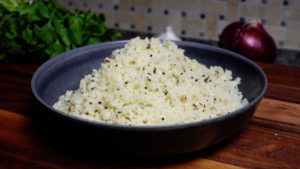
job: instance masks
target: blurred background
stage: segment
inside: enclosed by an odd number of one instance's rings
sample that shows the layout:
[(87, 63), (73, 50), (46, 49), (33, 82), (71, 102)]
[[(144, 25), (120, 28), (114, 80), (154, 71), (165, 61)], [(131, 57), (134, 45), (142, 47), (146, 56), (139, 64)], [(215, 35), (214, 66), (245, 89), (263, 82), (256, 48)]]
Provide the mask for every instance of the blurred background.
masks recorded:
[(106, 18), (106, 23), (108, 27), (117, 29), (123, 31), (147, 33), (154, 34), (158, 34), (164, 31), (167, 25), (172, 27), (177, 36), (191, 40), (197, 40), (212, 43), (217, 42), (220, 33), (224, 27), (233, 21), (259, 19), (263, 22), (266, 29), (274, 39), (279, 49), (279, 55), (276, 61), (278, 63), (300, 65), (300, 58), (299, 54), (300, 48), (300, 0), (109, 0), (58, 0), (59, 3), (71, 10), (77, 9), (84, 10), (90, 10), (95, 13), (104, 13)]
[[(218, 45), (227, 49), (235, 51), (245, 56), (249, 54), (259, 58), (255, 61), (265, 61), (275, 63), (300, 66), (300, 0), (32, 0), (0, 0), (0, 62), (13, 62), (44, 61), (68, 50), (91, 44), (121, 39), (129, 39), (137, 36), (144, 37), (156, 36), (164, 32), (169, 25), (175, 34), (184, 40), (192, 41), (214, 45)], [(230, 32), (229, 38), (219, 38), (222, 32), (227, 36), (229, 32), (222, 31), (231, 24), (238, 21), (244, 21), (252, 26), (256, 24), (255, 35), (248, 36), (251, 31), (247, 29), (247, 33), (239, 34), (245, 30), (240, 27)], [(260, 20), (268, 34), (266, 39), (264, 29), (258, 28), (259, 23), (253, 24), (252, 20)], [(254, 37), (253, 44), (246, 44)], [(247, 45), (246, 48), (237, 45)], [(220, 44), (231, 45), (227, 47)], [(255, 50), (250, 46), (254, 44)], [(278, 50), (274, 46), (273, 39)], [(264, 60), (260, 58), (270, 58)]]
[(106, 22), (109, 27), (124, 30), (143, 32), (147, 32), (157, 34), (163, 32), (166, 26), (170, 25), (178, 36), (203, 40), (218, 41), (218, 36), (225, 26), (234, 21), (243, 19), (248, 20), (257, 19), (261, 19), (267, 30), (272, 36), (276, 42), (279, 48), (296, 50), (300, 50), (300, 0), (109, 0), (57, 0), (62, 4), (70, 9), (91, 10), (96, 13), (104, 13), (106, 18)]

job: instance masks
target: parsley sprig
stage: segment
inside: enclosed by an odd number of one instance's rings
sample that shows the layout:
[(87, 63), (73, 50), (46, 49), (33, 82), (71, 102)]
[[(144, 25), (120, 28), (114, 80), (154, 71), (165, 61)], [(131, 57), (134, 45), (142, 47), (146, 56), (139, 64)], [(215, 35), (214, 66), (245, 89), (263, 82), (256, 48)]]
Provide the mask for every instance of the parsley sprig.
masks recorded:
[[(18, 0), (23, 2), (18, 4), (14, 3), (11, 3), (5, 6), (5, 3), (0, 3), (0, 62), (4, 62), (15, 61), (19, 62), (28, 61), (44, 61), (57, 55), (65, 51), (82, 46), (101, 42), (115, 40), (120, 36), (120, 33), (114, 30), (107, 28), (105, 24), (105, 19), (103, 14), (94, 14), (90, 11), (78, 11), (80, 10), (71, 11), (67, 10), (54, 0), (45, 1), (43, 0), (35, 0), (31, 5), (28, 1)], [(15, 0), (5, 0), (8, 1), (17, 1)]]

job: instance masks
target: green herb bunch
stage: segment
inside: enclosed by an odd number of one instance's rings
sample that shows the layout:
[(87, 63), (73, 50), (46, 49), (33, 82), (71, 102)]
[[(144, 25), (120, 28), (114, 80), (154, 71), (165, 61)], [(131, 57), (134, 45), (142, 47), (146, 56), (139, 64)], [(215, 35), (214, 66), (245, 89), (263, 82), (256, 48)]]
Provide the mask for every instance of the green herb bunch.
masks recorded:
[[(0, 2), (0, 62), (4, 62), (15, 61), (19, 62), (34, 61), (44, 61), (57, 55), (65, 51), (82, 46), (117, 39), (120, 35), (119, 33), (106, 27), (104, 15), (100, 14), (96, 15), (89, 11), (82, 11), (76, 10), (73, 12), (66, 9), (59, 4), (54, 0), (45, 1), (43, 0), (35, 0), (31, 5), (28, 1), (20, 3), (25, 0), (23, 0), (19, 1), (18, 5), (4, 5)], [(17, 1), (15, 0), (7, 0), (10, 1)]]

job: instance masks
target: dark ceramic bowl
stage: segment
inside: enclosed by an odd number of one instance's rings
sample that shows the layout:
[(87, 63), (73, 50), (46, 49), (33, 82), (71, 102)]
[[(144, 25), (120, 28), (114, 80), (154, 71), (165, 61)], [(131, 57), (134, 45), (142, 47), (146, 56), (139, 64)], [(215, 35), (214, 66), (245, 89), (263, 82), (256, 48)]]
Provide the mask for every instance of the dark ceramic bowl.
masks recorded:
[(41, 113), (55, 119), (55, 125), (61, 124), (59, 128), (69, 127), (66, 133), (67, 135), (69, 130), (78, 134), (72, 139), (77, 140), (87, 140), (88, 144), (98, 147), (104, 151), (121, 154), (147, 155), (166, 155), (186, 153), (199, 150), (223, 141), (239, 131), (248, 122), (266, 91), (267, 87), (267, 80), (263, 71), (253, 62), (238, 54), (226, 50), (211, 46), (196, 43), (186, 42), (176, 42), (180, 48), (185, 49), (186, 56), (197, 59), (200, 62), (208, 66), (213, 65), (219, 65), (224, 68), (232, 70), (234, 77), (240, 76), (242, 84), (239, 87), (243, 94), (248, 100), (249, 104), (244, 107), (224, 116), (208, 120), (179, 125), (157, 126), (129, 126), (108, 124), (101, 122), (91, 121), (72, 116), (56, 110), (52, 106), (57, 100), (60, 95), (64, 94), (66, 90), (77, 89), (80, 81), (85, 75), (91, 73), (93, 68), (98, 68), (105, 57), (111, 56), (112, 50), (123, 47), (126, 41), (116, 41), (88, 46), (76, 49), (62, 54), (44, 63), (35, 73), (32, 79), (31, 85), (33, 94), (43, 109)]

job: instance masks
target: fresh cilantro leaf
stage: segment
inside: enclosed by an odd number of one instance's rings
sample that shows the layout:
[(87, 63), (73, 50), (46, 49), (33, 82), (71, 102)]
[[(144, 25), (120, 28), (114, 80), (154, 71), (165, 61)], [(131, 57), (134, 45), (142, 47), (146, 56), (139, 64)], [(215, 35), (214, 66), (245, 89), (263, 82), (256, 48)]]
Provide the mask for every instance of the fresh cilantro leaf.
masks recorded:
[(0, 62), (14, 61), (21, 60), (23, 61), (27, 59), (30, 60), (42, 61), (54, 57), (62, 52), (85, 45), (118, 39), (120, 33), (106, 27), (105, 22), (104, 14), (94, 14), (90, 11), (70, 11), (66, 9), (54, 0), (50, 0), (46, 1), (42, 0), (36, 0), (30, 5), (27, 0), (0, 0)]

